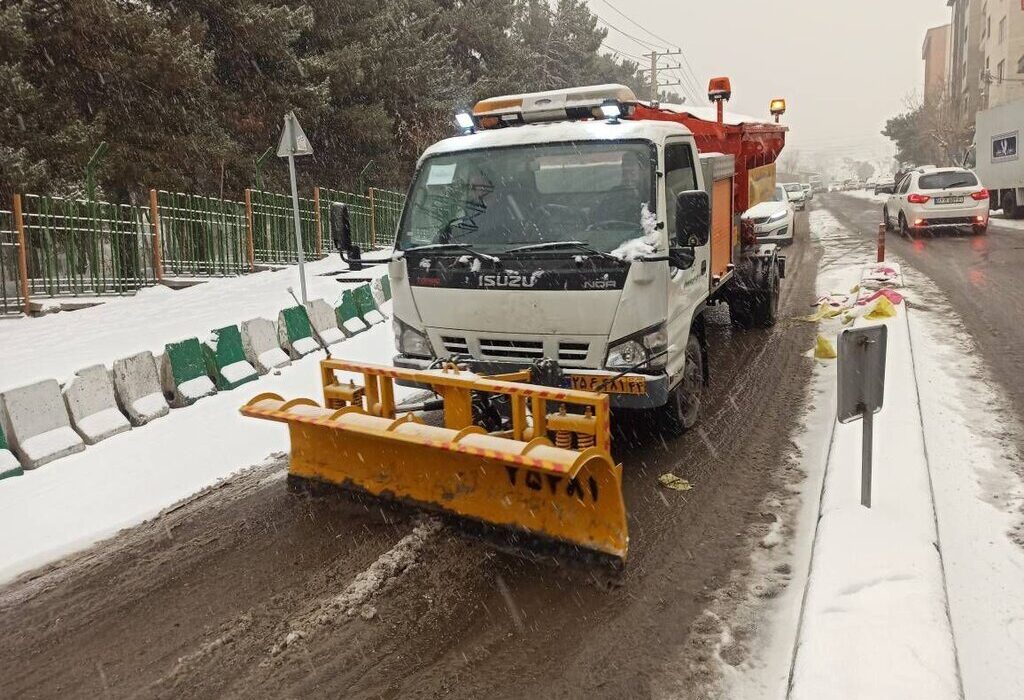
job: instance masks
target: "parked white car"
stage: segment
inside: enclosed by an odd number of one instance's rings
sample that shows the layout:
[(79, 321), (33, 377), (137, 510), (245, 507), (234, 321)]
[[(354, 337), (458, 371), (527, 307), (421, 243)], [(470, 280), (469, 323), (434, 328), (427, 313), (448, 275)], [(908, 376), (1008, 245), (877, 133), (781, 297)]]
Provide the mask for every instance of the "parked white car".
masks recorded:
[(806, 209), (806, 204), (807, 198), (803, 186), (799, 183), (781, 183), (787, 194), (789, 200), (798, 211)]
[(777, 185), (772, 199), (758, 204), (745, 212), (741, 218), (743, 222), (748, 222), (752, 227), (759, 243), (771, 243), (788, 244), (793, 242), (795, 222), (795, 212), (787, 192), (782, 185)]
[(981, 235), (987, 231), (989, 219), (989, 192), (980, 182), (974, 172), (963, 168), (944, 168), (926, 169), (920, 168), (912, 171), (903, 178), (883, 208), (883, 219), (888, 230), (896, 229), (904, 236), (914, 238), (921, 232), (947, 228), (970, 229), (976, 234)]
[(802, 183), (802, 187), (804, 191), (806, 199), (808, 202), (813, 200), (814, 191), (812, 187), (809, 183)]

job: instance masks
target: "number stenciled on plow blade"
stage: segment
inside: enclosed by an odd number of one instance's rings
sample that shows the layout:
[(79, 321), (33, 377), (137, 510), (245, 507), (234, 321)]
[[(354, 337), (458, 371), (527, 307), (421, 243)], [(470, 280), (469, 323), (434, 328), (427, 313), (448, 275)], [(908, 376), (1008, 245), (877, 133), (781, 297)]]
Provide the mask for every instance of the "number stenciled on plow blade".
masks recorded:
[(586, 484), (582, 484), (579, 479), (547, 474), (543, 474), (530, 470), (517, 467), (505, 466), (510, 485), (517, 488), (525, 488), (537, 492), (546, 491), (553, 495), (558, 495), (561, 490), (566, 496), (574, 496), (582, 503), (586, 503), (588, 499), (595, 503), (599, 501), (599, 490), (597, 481), (593, 476), (588, 476)]

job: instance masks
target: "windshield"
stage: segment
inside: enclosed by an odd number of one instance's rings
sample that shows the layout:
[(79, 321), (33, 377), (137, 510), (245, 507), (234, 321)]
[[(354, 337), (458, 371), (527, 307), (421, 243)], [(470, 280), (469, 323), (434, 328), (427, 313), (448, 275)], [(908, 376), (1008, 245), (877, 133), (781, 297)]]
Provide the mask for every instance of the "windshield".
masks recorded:
[(799, 184), (787, 184), (784, 186), (787, 192), (802, 192), (802, 186)]
[(959, 187), (974, 186), (978, 184), (977, 178), (973, 173), (964, 171), (946, 171), (921, 176), (919, 180), (919, 189), (944, 189), (954, 187)]
[(399, 231), (397, 247), (404, 250), (425, 245), (458, 243), (494, 253), (520, 246), (578, 240), (606, 253), (615, 250), (623, 243), (644, 235), (643, 214), (653, 210), (655, 151), (650, 142), (632, 142), (544, 144), (442, 154), (428, 158), (418, 172)]
[(780, 185), (775, 188), (773, 200), (780, 202), (786, 202), (788, 198), (785, 188)]

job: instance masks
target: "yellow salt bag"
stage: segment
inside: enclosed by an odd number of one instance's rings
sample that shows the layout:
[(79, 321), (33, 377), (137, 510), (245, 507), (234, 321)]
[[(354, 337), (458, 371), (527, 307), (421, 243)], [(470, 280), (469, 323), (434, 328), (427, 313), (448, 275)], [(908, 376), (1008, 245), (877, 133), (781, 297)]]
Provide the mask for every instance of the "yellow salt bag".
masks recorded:
[(819, 334), (817, 337), (815, 345), (814, 355), (816, 359), (837, 359), (837, 353), (833, 344), (830, 340), (823, 335)]

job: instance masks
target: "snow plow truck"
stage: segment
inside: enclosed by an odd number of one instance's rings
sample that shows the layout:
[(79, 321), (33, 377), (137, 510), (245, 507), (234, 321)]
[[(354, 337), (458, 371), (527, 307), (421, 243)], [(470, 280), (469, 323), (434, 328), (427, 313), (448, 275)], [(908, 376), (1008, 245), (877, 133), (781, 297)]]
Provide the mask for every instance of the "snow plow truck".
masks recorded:
[[(321, 361), (323, 402), (260, 394), (241, 409), (243, 415), (287, 423), (291, 440), (290, 481), (328, 484), (441, 512), (508, 533), (544, 539), (624, 562), (628, 548), (627, 516), (622, 492), (623, 469), (612, 453), (612, 411), (648, 411), (670, 435), (683, 433), (697, 423), (711, 355), (703, 315), (710, 304), (727, 303), (733, 323), (741, 328), (774, 325), (785, 262), (776, 246), (758, 244), (753, 230), (741, 229), (740, 214), (774, 192), (776, 161), (785, 143), (786, 128), (777, 123), (783, 101), (771, 103), (776, 122), (726, 116), (722, 104), (732, 96), (727, 78), (711, 80), (709, 109), (643, 103), (624, 85), (602, 85), (484, 99), (455, 119), (461, 133), (429, 147), (420, 159), (398, 227), (389, 265), (397, 352), (392, 365), (373, 365), (330, 358)], [(395, 404), (395, 383), (429, 389), (437, 398), (411, 405)], [(349, 257), (360, 254), (347, 235), (347, 212), (341, 206), (331, 213)]]

